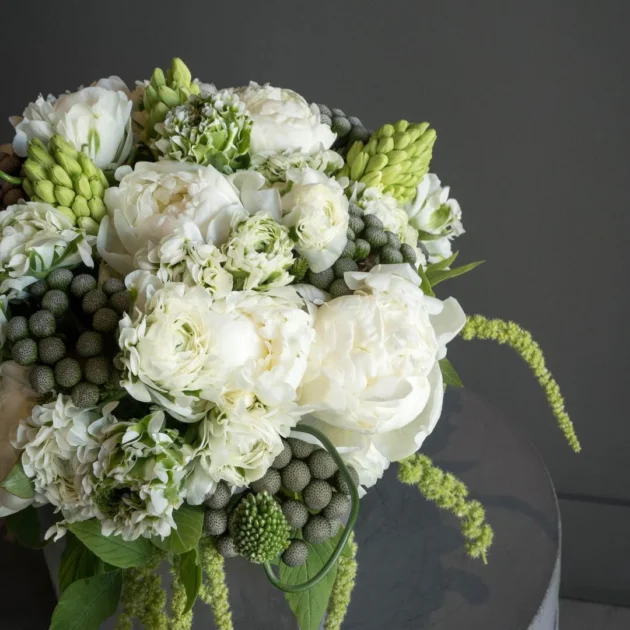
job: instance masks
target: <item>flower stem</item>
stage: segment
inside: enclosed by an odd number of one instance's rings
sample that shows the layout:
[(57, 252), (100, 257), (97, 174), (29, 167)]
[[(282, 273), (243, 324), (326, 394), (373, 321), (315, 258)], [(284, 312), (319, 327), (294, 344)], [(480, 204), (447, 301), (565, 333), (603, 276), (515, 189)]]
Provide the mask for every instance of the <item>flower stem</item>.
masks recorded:
[(581, 447), (573, 425), (565, 409), (565, 402), (560, 390), (559, 386), (546, 366), (544, 356), (540, 347), (533, 339), (530, 333), (513, 322), (499, 319), (489, 319), (481, 315), (470, 315), (460, 335), (465, 340), (482, 339), (495, 341), (499, 343), (508, 345), (519, 354), (524, 361), (529, 365), (545, 394), (549, 405), (572, 450), (577, 453), (581, 452)]
[(340, 560), (337, 573), (327, 611), (325, 626), (325, 630), (340, 630), (349, 606), (358, 568), (356, 560), (357, 546), (354, 540), (354, 532), (349, 540), (348, 546), (350, 551), (350, 557), (342, 556)]
[(319, 582), (336, 564), (343, 550), (351, 535), (359, 513), (359, 495), (353, 479), (348, 470), (343, 460), (330, 440), (320, 431), (307, 425), (299, 425), (296, 430), (300, 432), (307, 433), (317, 438), (334, 459), (341, 473), (349, 487), (352, 505), (350, 515), (343, 534), (331, 555), (320, 571), (313, 577), (302, 584), (290, 585), (283, 582), (277, 578), (269, 562), (264, 562), (264, 568), (269, 581), (277, 588), (288, 593), (295, 593), (307, 591)]
[(460, 519), (460, 528), (463, 536), (466, 540), (466, 548), (469, 556), (473, 558), (481, 557), (484, 563), (487, 563), (487, 553), (493, 541), (493, 530), (485, 521), (485, 512), (482, 505), (477, 501), (467, 499), (468, 491), (465, 484), (449, 473), (445, 473), (426, 456), (415, 454), (399, 462), (398, 478), (401, 482), (411, 485), (416, 485), (421, 494), (427, 499), (435, 503), (439, 507), (452, 513)]
[(223, 558), (216, 549), (214, 541), (207, 536), (200, 543), (200, 562), (208, 583), (202, 583), (199, 595), (202, 601), (211, 607), (217, 630), (233, 630), (232, 617), (229, 602), (229, 593), (226, 583)]
[(0, 179), (3, 179), (8, 182), (15, 185), (21, 185), (22, 181), (23, 181), (22, 178), (16, 177), (17, 176), (12, 176), (5, 172), (1, 170), (0, 171)]

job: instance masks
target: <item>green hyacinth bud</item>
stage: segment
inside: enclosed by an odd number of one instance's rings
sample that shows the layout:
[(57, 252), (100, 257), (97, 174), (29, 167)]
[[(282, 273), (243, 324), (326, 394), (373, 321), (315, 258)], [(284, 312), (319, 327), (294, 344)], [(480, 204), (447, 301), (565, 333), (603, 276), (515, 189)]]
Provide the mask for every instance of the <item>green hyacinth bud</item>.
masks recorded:
[(90, 216), (90, 211), (87, 200), (82, 195), (77, 195), (71, 207), (72, 210), (77, 217), (86, 217)]
[(98, 178), (102, 171), (96, 167), (91, 159), (84, 153), (80, 153), (77, 158), (78, 160), (77, 164), (79, 168), (76, 174), (80, 175), (81, 173), (89, 178)]
[(171, 63), (171, 67), (169, 71), (169, 82), (179, 87), (189, 87), (192, 81), (192, 76), (186, 64), (179, 58), (174, 58)]
[[(49, 169), (50, 180), (57, 186), (68, 188), (72, 189), (73, 183), (67, 172), (65, 171), (63, 167), (57, 164)], [(69, 204), (62, 204), (60, 205), (71, 205)]]
[(105, 188), (102, 183), (102, 182), (97, 179), (92, 179), (89, 183), (93, 197), (102, 199), (104, 195)]
[(34, 192), (43, 202), (55, 205), (57, 204), (55, 195), (54, 194), (54, 184), (49, 180), (41, 180), (34, 183)]
[(71, 207), (72, 204), (76, 196), (72, 189), (61, 186), (55, 186), (54, 191), (56, 202), (59, 206)]
[(82, 229), (88, 234), (93, 235), (98, 235), (99, 225), (95, 220), (90, 217), (80, 217), (77, 221), (78, 226)]
[(32, 183), (43, 180), (47, 180), (47, 171), (45, 167), (40, 163), (28, 158), (24, 165), (24, 169), (27, 179)]
[(28, 158), (44, 166), (49, 167), (55, 164), (53, 157), (49, 154), (45, 145), (38, 139), (35, 138), (29, 142), (27, 153)]
[(73, 183), (76, 194), (81, 196), (88, 200), (92, 198), (92, 191), (89, 180), (86, 176), (82, 176), (76, 177)]
[(72, 224), (72, 225), (76, 225), (77, 220), (77, 216), (75, 214), (70, 208), (62, 206), (58, 206), (57, 209), (60, 213), (64, 215)]
[(91, 218), (99, 223), (104, 217), (107, 213), (106, 207), (102, 199), (98, 197), (94, 197), (88, 201), (88, 206)]
[[(78, 161), (74, 158), (70, 156), (65, 153), (59, 151), (55, 153), (55, 159), (58, 165), (68, 174), (70, 178), (76, 177), (82, 173), (81, 167)], [(70, 183), (70, 188), (72, 185)]]
[(65, 139), (61, 135), (56, 135), (51, 138), (49, 148), (54, 153), (58, 152), (66, 155), (71, 158), (76, 159), (79, 153), (72, 144), (71, 144)]

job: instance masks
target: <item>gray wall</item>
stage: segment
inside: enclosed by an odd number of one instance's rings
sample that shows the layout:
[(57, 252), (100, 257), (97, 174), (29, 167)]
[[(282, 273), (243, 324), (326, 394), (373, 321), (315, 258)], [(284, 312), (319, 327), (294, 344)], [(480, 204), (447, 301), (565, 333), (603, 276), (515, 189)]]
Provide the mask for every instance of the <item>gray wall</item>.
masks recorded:
[[(516, 319), (539, 339), (562, 386), (584, 445), (583, 455), (575, 456), (566, 448), (531, 374), (507, 350), (479, 342), (454, 344), (452, 356), (467, 386), (503, 408), (541, 450), (560, 493), (565, 532), (564, 589), (567, 595), (630, 604), (629, 539), (630, 466), (626, 465), (630, 431), (623, 393), (627, 386), (630, 350), (628, 272), (630, 98), (628, 79), (630, 4), (627, 0), (517, 1), (364, 2), (348, 1), (302, 3), (286, 0), (239, 2), (108, 2), (13, 2), (3, 21), (3, 77), (0, 119), (17, 112), (39, 92), (58, 92), (116, 72), (128, 81), (149, 76), (154, 65), (164, 66), (174, 54), (183, 57), (197, 75), (222, 87), (254, 79), (292, 87), (310, 99), (342, 108), (373, 126), (402, 117), (433, 122), (439, 134), (433, 167), (463, 206), (466, 235), (459, 241), (463, 260), (485, 259), (489, 262), (474, 273), (444, 286), (442, 295), (454, 293), (467, 311)], [(12, 137), (7, 123), (0, 138)]]

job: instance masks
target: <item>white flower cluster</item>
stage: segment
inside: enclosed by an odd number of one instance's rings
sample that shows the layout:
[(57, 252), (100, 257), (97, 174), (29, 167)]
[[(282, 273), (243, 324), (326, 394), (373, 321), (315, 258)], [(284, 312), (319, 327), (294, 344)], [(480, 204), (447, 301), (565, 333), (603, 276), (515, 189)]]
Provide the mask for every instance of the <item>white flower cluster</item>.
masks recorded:
[[(414, 268), (449, 256), (451, 239), (463, 232), (460, 208), (433, 174), (423, 177), (415, 200), (405, 206), (392, 196), (341, 177), (345, 154), (317, 109), (293, 91), (260, 84), (203, 92), (180, 60), (171, 72), (141, 84), (135, 99), (115, 76), (72, 94), (31, 103), (16, 122), (15, 152), (24, 156), (33, 137), (46, 142), (56, 133), (84, 152), (115, 182), (103, 194), (107, 212), (95, 238), (84, 233), (52, 206), (31, 200), (0, 213), (0, 346), (4, 344), (12, 300), (25, 298), (27, 287), (56, 268), (101, 265), (101, 273), (122, 277), (133, 301), (110, 338), (120, 379), (100, 391), (99, 404), (80, 409), (63, 387), (38, 400), (28, 386), (30, 368), (7, 362), (0, 365), (0, 447), (6, 446), (9, 432), (19, 425), (12, 445), (0, 451), (0, 475), (5, 476), (20, 455), (25, 475), (32, 481), (35, 504), (50, 503), (63, 515), (56, 534), (73, 521), (98, 518), (104, 535), (119, 535), (126, 539), (168, 536), (175, 526), (174, 514), (184, 502), (201, 505), (222, 481), (237, 488), (259, 481), (283, 449), (283, 440), (306, 423), (321, 429), (359, 473), (361, 485), (372, 486), (389, 464), (416, 452), (439, 418), (444, 392), (439, 362), (466, 319), (456, 301), (425, 296)], [(377, 247), (378, 240), (393, 239), (409, 264), (377, 265), (378, 257), (349, 253)], [(366, 226), (358, 215), (377, 217), (383, 229), (371, 243), (349, 242)], [(0, 490), (0, 517), (30, 504)], [(342, 294), (315, 289), (317, 277), (328, 277), (345, 286)], [(132, 133), (131, 119), (142, 119), (143, 148)], [(105, 402), (112, 392), (133, 404), (116, 406)], [(154, 161), (134, 161), (152, 150)]]

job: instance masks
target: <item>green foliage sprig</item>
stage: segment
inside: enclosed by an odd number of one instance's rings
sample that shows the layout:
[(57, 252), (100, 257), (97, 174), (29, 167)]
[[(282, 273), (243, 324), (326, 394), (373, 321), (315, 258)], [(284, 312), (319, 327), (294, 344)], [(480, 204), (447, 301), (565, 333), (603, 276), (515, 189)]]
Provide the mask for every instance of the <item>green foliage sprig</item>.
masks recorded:
[(482, 558), (483, 562), (487, 564), (487, 553), (493, 541), (493, 530), (485, 521), (485, 512), (483, 506), (477, 500), (468, 500), (468, 490), (464, 483), (459, 480), (452, 474), (446, 473), (432, 463), (430, 459), (423, 455), (413, 455), (399, 462), (398, 479), (403, 483), (416, 486), (425, 498), (458, 517), (462, 535), (466, 541), (466, 548), (469, 556), (473, 558)]
[(489, 319), (479, 314), (468, 316), (466, 324), (461, 333), (462, 338), (467, 341), (475, 339), (492, 340), (500, 344), (506, 344), (518, 353), (524, 361), (528, 364), (542, 388), (552, 411), (571, 448), (577, 453), (582, 450), (572, 422), (565, 409), (565, 402), (558, 385), (545, 363), (545, 359), (541, 348), (528, 332), (512, 321), (507, 321), (499, 319)]
[(218, 553), (214, 541), (208, 537), (201, 540), (199, 552), (201, 565), (205, 575), (206, 581), (202, 584), (199, 595), (203, 602), (210, 606), (213, 612), (214, 619), (217, 630), (233, 630), (233, 625), (226, 582), (223, 557)]
[(327, 611), (325, 623), (325, 630), (340, 630), (342, 624), (347, 613), (355, 583), (358, 567), (356, 556), (358, 547), (354, 540), (354, 532), (347, 544), (348, 555), (342, 555), (339, 561), (338, 569)]

